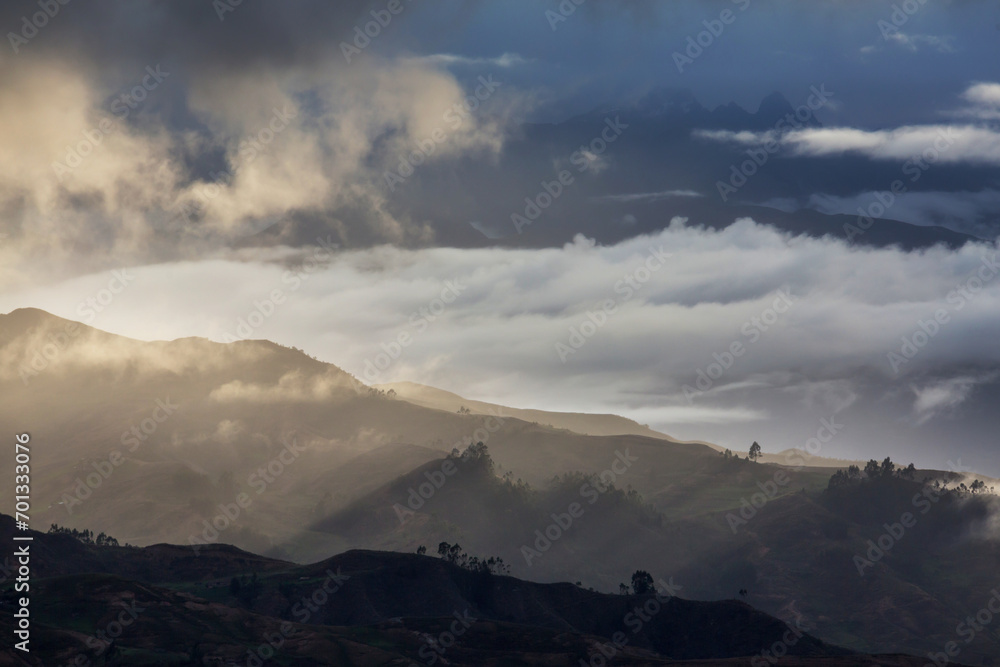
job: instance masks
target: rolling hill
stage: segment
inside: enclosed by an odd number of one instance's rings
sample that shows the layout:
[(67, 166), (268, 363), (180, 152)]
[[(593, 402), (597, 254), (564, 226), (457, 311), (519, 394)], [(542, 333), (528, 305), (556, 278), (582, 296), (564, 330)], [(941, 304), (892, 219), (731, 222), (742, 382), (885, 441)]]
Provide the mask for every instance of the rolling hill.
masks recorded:
[[(208, 547), (205, 560), (164, 544), (145, 548), (72, 545), (73, 537), (33, 532), (36, 572), (33, 584), (33, 651), (27, 655), (5, 647), (0, 656), (4, 665), (51, 665), (78, 661), (136, 665), (256, 664), (314, 665), (365, 666), (404, 664), (408, 661), (462, 665), (571, 665), (609, 658), (615, 665), (747, 665), (777, 646), (792, 657), (781, 664), (808, 666), (886, 665), (916, 667), (920, 659), (903, 656), (864, 656), (830, 645), (738, 601), (696, 602), (677, 597), (668, 583), (645, 595), (604, 595), (570, 584), (537, 584), (495, 574), (472, 571), (453, 562), (421, 555), (352, 551), (305, 567), (267, 560), (228, 547)], [(8, 581), (0, 590), (0, 627), (12, 631), (14, 596)], [(0, 533), (8, 540), (15, 527), (11, 517), (0, 514)], [(67, 550), (84, 559), (70, 558)]]
[[(0, 423), (32, 437), (33, 525), (55, 524), (113, 534), (123, 542), (159, 549), (167, 572), (180, 547), (150, 547), (165, 542), (184, 545), (194, 553), (215, 553), (215, 544), (229, 544), (288, 562), (317, 562), (351, 549), (411, 551), (440, 542), (459, 543), (469, 554), (503, 557), (515, 576), (539, 582), (580, 581), (583, 587), (611, 593), (638, 568), (680, 583), (690, 599), (725, 600), (745, 588), (749, 604), (788, 623), (797, 622), (820, 639), (863, 652), (933, 652), (954, 638), (957, 624), (984, 605), (999, 564), (996, 496), (948, 491), (926, 516), (914, 512), (912, 497), (945, 483), (952, 490), (966, 478), (957, 472), (917, 471), (916, 477), (828, 490), (835, 468), (752, 462), (724, 456), (704, 444), (678, 442), (612, 416), (506, 413), (497, 406), (473, 403), (465, 415), (451, 409), (456, 398), (421, 389), (423, 405), (363, 384), (337, 367), (264, 340), (219, 344), (199, 338), (147, 343), (117, 336), (26, 308), (0, 317)], [(908, 511), (921, 518), (860, 576), (854, 562)], [(962, 654), (976, 660), (1000, 652), (1000, 637), (988, 628)], [(113, 573), (137, 582), (149, 572), (126, 568)], [(11, 459), (0, 460), (0, 475), (13, 475)]]

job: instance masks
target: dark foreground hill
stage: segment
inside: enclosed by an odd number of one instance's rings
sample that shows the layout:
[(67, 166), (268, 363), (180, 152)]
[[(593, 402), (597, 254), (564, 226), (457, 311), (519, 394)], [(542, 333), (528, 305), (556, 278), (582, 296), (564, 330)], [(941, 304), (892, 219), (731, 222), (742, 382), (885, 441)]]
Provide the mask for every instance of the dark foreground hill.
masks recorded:
[[(638, 568), (674, 578), (688, 598), (711, 600), (733, 596), (742, 588), (753, 605), (828, 641), (862, 652), (901, 651), (936, 654), (951, 641), (961, 640), (961, 659), (986, 666), (1000, 653), (1000, 636), (990, 624), (969, 639), (967, 618), (979, 614), (992, 619), (992, 611), (984, 608), (997, 588), (1000, 545), (994, 533), (999, 501), (993, 494), (967, 492), (894, 474), (811, 491), (801, 487), (775, 496), (759, 509), (740, 505), (739, 492), (753, 498), (753, 491), (787, 489), (785, 469), (717, 456), (704, 471), (688, 468), (690, 477), (711, 480), (689, 493), (701, 508), (710, 506), (699, 493), (712, 493), (717, 503), (733, 492), (730, 509), (698, 514), (695, 508), (677, 511), (684, 498), (654, 496), (651, 504), (634, 492), (617, 489), (596, 493), (597, 479), (569, 475), (538, 491), (493, 476), (486, 463), (456, 458), (428, 463), (316, 523), (314, 530), (333, 532), (354, 548), (411, 551), (419, 545), (458, 541), (468, 552), (502, 557), (519, 577), (551, 582), (570, 577), (612, 592)], [(451, 462), (455, 471), (447, 479), (439, 472)], [(567, 512), (575, 502), (579, 511), (571, 522)], [(429, 482), (440, 477), (441, 487), (433, 490)], [(415, 494), (423, 487), (427, 498)]]
[[(571, 584), (538, 584), (460, 566), (437, 557), (355, 550), (306, 567), (267, 559), (218, 544), (200, 550), (162, 545), (143, 548), (87, 546), (68, 536), (33, 532), (31, 589), (32, 631), (30, 655), (4, 646), (0, 665), (388, 665), (435, 664), (468, 665), (615, 665), (759, 664), (767, 651), (788, 652), (781, 665), (920, 665), (920, 659), (903, 656), (866, 657), (829, 645), (739, 601), (697, 602), (674, 597), (671, 582), (658, 582), (657, 594), (609, 596)], [(9, 573), (0, 587), (0, 625), (5, 637), (13, 636), (15, 597)], [(14, 528), (12, 518), (0, 515), (0, 538), (9, 546)]]

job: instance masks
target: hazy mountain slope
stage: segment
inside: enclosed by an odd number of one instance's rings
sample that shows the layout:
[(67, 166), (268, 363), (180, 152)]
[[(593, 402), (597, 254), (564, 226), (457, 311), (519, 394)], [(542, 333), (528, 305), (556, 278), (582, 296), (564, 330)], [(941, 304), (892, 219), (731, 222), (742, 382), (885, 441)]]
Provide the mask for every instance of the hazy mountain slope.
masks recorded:
[[(995, 530), (1000, 512), (996, 496), (943, 495), (925, 517), (912, 499), (928, 487), (901, 479), (835, 492), (801, 491), (799, 486), (779, 483), (778, 494), (756, 509), (747, 501), (786, 471), (767, 465), (721, 459), (712, 474), (668, 499), (661, 494), (651, 508), (621, 492), (602, 493), (592, 506), (581, 492), (582, 478), (554, 484), (544, 490), (529, 490), (491, 478), (483, 467), (456, 461), (457, 471), (425, 501), (413, 493), (443, 466), (433, 461), (318, 523), (314, 529), (336, 534), (353, 547), (407, 550), (441, 541), (458, 542), (471, 554), (502, 556), (516, 575), (546, 582), (573, 577), (608, 591), (639, 567), (684, 586), (684, 595), (700, 599), (719, 599), (747, 587), (751, 603), (790, 622), (797, 621), (823, 639), (861, 650), (934, 651), (954, 639), (956, 625), (987, 603), (1000, 561), (1000, 534)], [(854, 556), (868, 557), (869, 540), (877, 540), (909, 510), (918, 521), (860, 576)], [(1000, 650), (1000, 636), (981, 632), (974, 645), (962, 650), (974, 661)], [(582, 505), (582, 515), (568, 522), (564, 516), (573, 501)], [(712, 503), (728, 505), (714, 512), (699, 511)], [(550, 529), (548, 541), (539, 534)]]
[[(430, 462), (312, 525), (312, 530), (334, 534), (350, 547), (414, 551), (421, 543), (432, 548), (440, 541), (458, 542), (472, 554), (501, 556), (510, 564), (515, 575), (548, 582), (573, 577), (601, 590), (614, 590), (639, 567), (668, 576), (745, 544), (744, 536), (734, 536), (720, 513), (736, 507), (772, 480), (777, 468), (736, 460), (724, 461), (715, 454), (699, 462), (676, 458), (677, 476), (673, 469), (656, 474), (620, 475), (614, 482), (617, 488), (603, 487), (600, 478), (575, 474), (531, 489), (513, 481), (496, 479), (485, 461), (454, 459)], [(711, 566), (687, 577), (712, 597), (728, 597), (752, 581), (738, 568)], [(796, 492), (801, 486), (790, 479), (808, 480), (804, 473), (784, 470), (781, 485), (772, 484), (775, 495)], [(676, 480), (659, 492), (641, 495), (625, 487), (655, 488), (665, 479)], [(581, 515), (568, 522), (565, 516), (575, 502)], [(556, 540), (539, 537), (547, 530), (557, 535)], [(441, 482), (434, 490), (427, 483)], [(556, 514), (562, 525), (554, 527)], [(648, 471), (658, 472), (647, 462)], [(605, 475), (605, 485), (613, 481)]]
[[(218, 539), (209, 524), (244, 493), (245, 506), (234, 521), (219, 520), (227, 540), (263, 553), (276, 541), (296, 550), (299, 537), (304, 553), (284, 552), (294, 558), (335, 551), (340, 544), (310, 541), (318, 536), (300, 534), (308, 523), (430, 459), (485, 439), (502, 468), (536, 485), (567, 471), (600, 472), (612, 463), (619, 448), (641, 447), (651, 464), (664, 457), (691, 456), (695, 461), (714, 453), (705, 447), (636, 436), (584, 436), (503, 416), (465, 415), (422, 407), (370, 389), (336, 367), (266, 341), (241, 341), (226, 345), (194, 338), (168, 342), (141, 342), (113, 335), (27, 308), (0, 317), (0, 419), (13, 432), (29, 431), (33, 440), (33, 486), (49, 503), (35, 509), (37, 521), (92, 528), (138, 544)], [(11, 459), (0, 461), (0, 474), (10, 473)]]
[[(464, 407), (474, 414), (492, 415), (496, 414), (507, 415), (521, 420), (568, 430), (585, 435), (638, 435), (669, 440), (675, 442), (688, 442), (707, 446), (718, 451), (724, 451), (722, 446), (700, 440), (682, 441), (621, 416), (609, 414), (566, 413), (517, 408), (465, 398), (451, 392), (413, 382), (403, 381), (376, 385), (379, 390), (396, 392), (397, 397), (421, 406), (455, 412)], [(828, 468), (846, 467), (853, 464), (863, 467), (865, 462), (816, 456), (799, 449), (789, 449), (774, 453), (763, 453), (760, 462), (797, 466)]]
[[(997, 567), (1000, 562), (1000, 536), (995, 522), (1000, 513), (1000, 504), (995, 496), (938, 495), (919, 483), (893, 479), (841, 489), (815, 496), (798, 494), (777, 499), (747, 525), (745, 533), (755, 546), (743, 552), (756, 573), (755, 593), (772, 599), (759, 605), (773, 612), (786, 604), (804, 617), (805, 627), (823, 637), (862, 650), (877, 644), (882, 651), (904, 647), (931, 652), (956, 639), (956, 626), (985, 606), (997, 585)], [(983, 657), (1000, 654), (1000, 633), (980, 632), (968, 646), (963, 639), (960, 659), (976, 664)], [(912, 515), (914, 525), (907, 527), (902, 524), (905, 513)], [(881, 540), (885, 549), (871, 546)]]
[(386, 391), (393, 390), (399, 398), (426, 407), (454, 412), (464, 407), (476, 414), (496, 414), (509, 415), (521, 420), (564, 429), (586, 435), (639, 435), (676, 441), (676, 439), (626, 418), (610, 414), (565, 413), (530, 409), (514, 408), (491, 403), (467, 399), (451, 392), (412, 382), (395, 382), (376, 385), (376, 388)]
[[(473, 554), (504, 556), (521, 576), (540, 581), (575, 580), (611, 592), (637, 568), (675, 579), (692, 598), (726, 598), (747, 587), (752, 603), (788, 621), (803, 612), (817, 635), (861, 648), (934, 647), (948, 640), (963, 613), (976, 612), (976, 591), (988, 590), (998, 562), (992, 514), (975, 509), (986, 500), (956, 504), (957, 512), (940, 512), (954, 527), (922, 535), (924, 521), (870, 573), (874, 584), (859, 591), (834, 585), (827, 572), (853, 568), (850, 558), (900, 516), (913, 490), (900, 487), (894, 501), (832, 502), (823, 493), (832, 470), (824, 468), (785, 468), (725, 458), (708, 447), (640, 435), (584, 435), (520, 420), (431, 409), (371, 391), (335, 367), (262, 340), (222, 345), (199, 339), (144, 343), (85, 328), (35, 310), (0, 316), (0, 421), (12, 432), (31, 431), (33, 490), (33, 525), (60, 524), (106, 532), (134, 544), (175, 543), (227, 543), (300, 561), (315, 561), (351, 547), (409, 550), (443, 540), (459, 543)], [(486, 441), (496, 472), (443, 474), (444, 455), (478, 440)], [(575, 503), (584, 510), (546, 549), (538, 536)], [(734, 531), (730, 518), (763, 492), (775, 496)], [(902, 623), (890, 610), (895, 599), (928, 606)], [(597, 476), (622, 491), (593, 494), (594, 480), (565, 473)], [(48, 362), (21, 380), (20, 372), (39, 353)], [(430, 499), (402, 514), (416, 492)], [(976, 643), (992, 651), (994, 640), (984, 632)], [(0, 475), (12, 475), (11, 459), (0, 460)], [(523, 546), (540, 552), (528, 564)], [(892, 512), (869, 516), (872, 507)]]
[(800, 466), (798, 465), (831, 469), (846, 468), (853, 464), (863, 468), (866, 462), (862, 461), (824, 457), (813, 455), (804, 449), (792, 448), (773, 453), (764, 452), (758, 460), (762, 463), (774, 463), (783, 465)]

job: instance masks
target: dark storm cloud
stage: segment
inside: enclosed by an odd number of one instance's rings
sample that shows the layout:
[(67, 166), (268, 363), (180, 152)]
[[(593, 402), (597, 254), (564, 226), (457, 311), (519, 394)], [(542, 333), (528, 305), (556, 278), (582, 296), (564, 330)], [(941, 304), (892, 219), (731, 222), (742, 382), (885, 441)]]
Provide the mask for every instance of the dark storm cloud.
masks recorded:
[[(464, 243), (500, 193), (520, 188), (516, 173), (491, 173), (491, 191), (447, 192), (478, 207), (468, 219), (442, 221), (441, 196), (431, 187), (410, 188), (402, 198), (385, 186), (384, 172), (404, 159), (441, 124), (444, 110), (478, 88), (480, 76), (502, 73), (502, 89), (427, 161), (460, 166), (460, 159), (488, 162), (502, 153), (518, 119), (563, 119), (600, 106), (617, 107), (656, 87), (688, 88), (709, 107), (734, 101), (753, 111), (766, 93), (777, 89), (796, 101), (810, 86), (826, 82), (838, 97), (822, 114), (831, 125), (862, 127), (875, 122), (895, 126), (942, 118), (941, 100), (954, 99), (974, 81), (988, 81), (996, 43), (989, 3), (925, 4), (904, 20), (893, 17), (895, 2), (789, 2), (782, 0), (729, 0), (662, 2), (414, 2), (410, 0), (361, 2), (189, 0), (179, 2), (40, 0), (54, 15), (35, 20), (40, 1), (17, 0), (0, 7), (0, 28), (8, 32), (0, 73), (0, 87), (12, 107), (4, 117), (37, 147), (0, 186), (16, 244), (30, 228), (59, 212), (76, 247), (129, 249), (162, 259), (166, 247), (195, 255), (210, 239), (228, 241), (284, 219), (295, 223), (277, 239), (299, 243), (312, 239), (312, 230), (337, 232), (343, 242)], [(146, 79), (147, 66), (170, 74), (122, 124), (82, 172), (46, 185), (46, 167), (66, 157), (115, 101)], [(264, 150), (241, 150), (286, 108), (296, 113), (290, 128)], [(446, 183), (454, 174), (427, 167), (420, 175)], [(260, 158), (242, 174), (235, 173), (251, 152)], [(200, 202), (204, 189), (220, 187), (223, 195)], [(632, 192), (677, 189), (655, 182)], [(878, 23), (896, 21), (890, 40)], [(25, 21), (44, 24), (26, 38)], [(531, 158), (548, 164), (552, 156), (541, 150)], [(13, 141), (4, 154), (25, 155)]]
[[(479, 87), (477, 76), (469, 91), (446, 69), (447, 57), (415, 58), (392, 47), (404, 22), (412, 20), (421, 5), (405, 0), (378, 2), (141, 2), (47, 3), (48, 16), (36, 1), (3, 5), (0, 22), (10, 32), (0, 68), (0, 121), (17, 129), (0, 140), (0, 201), (11, 214), (3, 223), (10, 240), (1, 250), (30, 265), (44, 256), (70, 274), (115, 260), (135, 263), (180, 256), (197, 257), (285, 218), (321, 220), (323, 230), (353, 241), (426, 242), (434, 236), (424, 222), (388, 213), (381, 176), (385, 161), (397, 161), (442, 128), (448, 133), (435, 141), (433, 160), (499, 151), (515, 90), (506, 85), (494, 102), (507, 98), (508, 109), (447, 124), (443, 115)], [(498, 56), (483, 66), (502, 69), (520, 62), (517, 55)], [(20, 274), (11, 261), (6, 278)]]
[[(22, 33), (25, 17), (31, 18), (41, 10), (40, 4), (57, 6), (58, 10), (28, 43), (19, 49), (18, 57), (62, 56), (82, 57), (104, 65), (119, 66), (123, 61), (142, 62), (169, 60), (190, 67), (241, 68), (260, 66), (281, 67), (329, 54), (354, 29), (356, 22), (375, 4), (367, 0), (346, 0), (334, 3), (317, 0), (288, 0), (281, 2), (218, 0), (169, 0), (127, 2), (120, 0), (72, 1), (64, 5), (57, 2), (17, 0), (0, 6), (0, 24), (6, 32)], [(4, 60), (12, 65), (9, 50)]]
[[(880, 22), (893, 26), (896, 1), (855, 2), (846, 0), (799, 2), (788, 0), (687, 0), (640, 3), (586, 1), (564, 19), (551, 22), (546, 12), (560, 13), (560, 1), (480, 3), (478, 14), (459, 31), (435, 35), (435, 49), (475, 55), (514, 51), (539, 63), (520, 78), (520, 83), (560, 90), (539, 112), (541, 119), (558, 120), (602, 104), (616, 104), (625, 97), (658, 85), (687, 87), (710, 107), (735, 101), (752, 110), (767, 91), (778, 90), (789, 96), (822, 81), (843, 92), (843, 123), (870, 125), (932, 121), (939, 110), (936, 100), (953, 98), (972, 81), (995, 79), (1000, 8), (986, 1), (920, 3), (918, 11), (895, 18), (900, 25), (888, 34), (905, 35), (909, 40), (885, 39)], [(680, 72), (673, 54), (687, 54), (688, 41), (706, 30), (706, 21), (720, 33), (703, 39), (706, 45)], [(936, 39), (951, 39), (954, 52), (944, 53), (929, 45)], [(406, 31), (432, 28), (438, 22), (430, 15), (419, 25), (407, 26)], [(718, 29), (721, 12), (732, 11), (732, 22)], [(448, 4), (429, 10), (443, 16)]]

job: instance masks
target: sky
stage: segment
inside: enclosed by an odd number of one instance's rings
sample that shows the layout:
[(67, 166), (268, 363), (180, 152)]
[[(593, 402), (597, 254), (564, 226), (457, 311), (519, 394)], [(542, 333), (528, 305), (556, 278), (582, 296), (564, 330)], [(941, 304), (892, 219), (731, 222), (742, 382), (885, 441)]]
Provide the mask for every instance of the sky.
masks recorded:
[[(45, 2), (4, 2), (0, 15), (7, 41), (0, 54), (0, 259), (0, 313), (28, 305), (138, 339), (262, 337), (299, 347), (372, 383), (407, 379), (518, 407), (617, 412), (683, 438), (709, 439), (741, 450), (758, 439), (768, 452), (805, 444), (828, 418), (846, 424), (820, 455), (863, 458), (884, 455), (942, 469), (969, 467), (1000, 477), (994, 411), (1000, 376), (996, 223), (1000, 205), (1000, 6), (978, 1), (927, 2), (744, 0), (657, 2), (344, 2), (98, 1), (40, 8)], [(953, 138), (921, 189), (899, 196), (890, 217), (917, 225), (946, 224), (982, 239), (961, 248), (903, 251), (786, 234), (745, 217), (720, 230), (679, 215), (609, 246), (580, 235), (542, 248), (466, 242), (440, 220), (490, 201), (490, 191), (470, 188), (458, 177), (473, 166), (505, 192), (524, 161), (551, 175), (561, 166), (533, 152), (531, 128), (563, 123), (596, 110), (626, 109), (657, 89), (685, 89), (708, 109), (734, 102), (751, 112), (775, 90), (797, 104), (814, 85), (837, 93), (816, 115), (822, 125), (791, 132), (716, 128), (694, 135), (707, 150), (741, 152), (778, 140), (785, 163), (814, 165), (819, 176), (770, 202), (776, 207), (851, 214), (889, 184), (882, 177), (848, 187), (845, 174), (881, 169), (895, 173), (942, 134)], [(650, 191), (642, 171), (611, 152), (595, 157), (584, 187), (625, 196)], [(442, 130), (408, 189), (386, 188), (385, 173)], [(291, 220), (304, 232), (265, 245), (254, 242), (261, 229), (284, 229)], [(663, 176), (656, 191), (683, 192), (690, 184)], [(927, 341), (909, 358), (906, 345), (923, 331)], [(99, 299), (111, 285), (121, 287), (106, 304)]]

